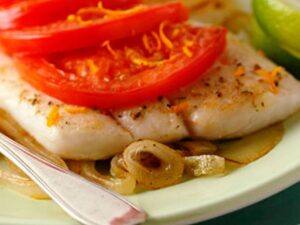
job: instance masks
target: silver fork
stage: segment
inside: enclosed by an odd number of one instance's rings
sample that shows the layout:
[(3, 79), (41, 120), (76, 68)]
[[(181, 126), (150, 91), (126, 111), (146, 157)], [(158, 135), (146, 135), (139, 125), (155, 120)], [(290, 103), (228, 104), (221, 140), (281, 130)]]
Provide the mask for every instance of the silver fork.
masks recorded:
[(129, 202), (119, 195), (89, 181), (73, 173), (51, 163), (33, 153), (23, 146), (17, 143), (1, 133), (0, 134), (0, 153), (1, 153), (12, 161), (34, 181), (66, 212), (75, 219), (84, 224), (89, 225), (132, 225), (145, 222), (147, 217), (146, 213)]

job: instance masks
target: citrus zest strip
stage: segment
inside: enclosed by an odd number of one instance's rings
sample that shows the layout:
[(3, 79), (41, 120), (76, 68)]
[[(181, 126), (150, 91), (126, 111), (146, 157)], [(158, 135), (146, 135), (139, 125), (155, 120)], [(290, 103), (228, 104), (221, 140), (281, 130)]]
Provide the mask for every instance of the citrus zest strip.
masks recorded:
[(170, 111), (174, 113), (181, 113), (187, 110), (189, 107), (190, 106), (188, 102), (183, 102), (181, 103), (180, 103), (176, 105), (170, 107)]
[(47, 117), (47, 126), (50, 127), (51, 127), (57, 124), (60, 118), (59, 111), (59, 106), (56, 105), (52, 106), (52, 107)]
[(165, 45), (167, 47), (170, 49), (174, 49), (172, 48), (174, 47), (172, 43), (168, 38), (164, 32), (164, 29), (167, 24), (167, 22), (165, 21), (161, 23), (159, 27), (159, 35), (161, 40)]
[(73, 107), (68, 106), (64, 106), (64, 110), (69, 113), (72, 114), (76, 114), (83, 113), (87, 111), (87, 108), (85, 107), (81, 107), (77, 106)]
[(101, 12), (106, 15), (113, 17), (127, 15), (133, 13), (138, 12), (144, 9), (146, 7), (143, 5), (139, 5), (126, 10), (113, 10), (107, 9), (103, 7), (103, 3), (100, 1), (97, 6), (97, 7), (99, 10)]
[(194, 42), (189, 40), (185, 40), (184, 42), (184, 46), (182, 48), (183, 53), (188, 57), (191, 58), (193, 55), (192, 51), (188, 48), (192, 47), (194, 44)]
[(99, 70), (98, 66), (97, 66), (93, 60), (89, 59), (86, 61), (86, 62), (90, 71), (94, 74), (96, 74)]
[(279, 92), (278, 87), (277, 87), (275, 82), (274, 79), (279, 72), (283, 70), (283, 68), (281, 67), (275, 67), (271, 72), (265, 71), (267, 70), (259, 69), (255, 70), (255, 72), (256, 74), (261, 76), (270, 84), (272, 92), (276, 94)]
[(235, 77), (240, 77), (244, 75), (245, 75), (245, 67), (241, 65), (237, 67), (234, 73)]
[(110, 44), (110, 42), (111, 41), (107, 40), (102, 43), (102, 47), (106, 47), (109, 52), (111, 53), (114, 58), (117, 58), (118, 56), (117, 52), (113, 50), (113, 49)]

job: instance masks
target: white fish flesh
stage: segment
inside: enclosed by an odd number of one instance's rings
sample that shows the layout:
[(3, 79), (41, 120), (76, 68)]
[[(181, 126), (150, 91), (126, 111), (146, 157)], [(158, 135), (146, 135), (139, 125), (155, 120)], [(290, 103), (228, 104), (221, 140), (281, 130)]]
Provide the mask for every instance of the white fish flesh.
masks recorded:
[[(170, 95), (151, 103), (129, 109), (115, 111), (108, 114), (97, 110), (89, 109), (81, 113), (69, 113), (64, 108), (64, 104), (32, 88), (21, 80), (11, 60), (3, 54), (0, 55), (0, 107), (8, 113), (30, 134), (47, 149), (65, 158), (72, 159), (105, 159), (123, 150), (125, 146), (135, 140), (142, 139), (151, 139), (163, 142), (172, 142), (188, 137), (214, 139), (218, 139), (238, 137), (253, 132), (283, 119), (300, 109), (300, 83), (285, 71), (281, 71), (278, 76), (278, 93), (273, 93), (268, 82), (253, 71), (258, 68), (271, 72), (276, 67), (269, 60), (259, 55), (249, 47), (232, 37), (228, 37), (228, 45), (226, 50), (220, 58), (206, 74), (198, 81), (174, 94)], [(47, 126), (47, 118), (54, 104), (59, 106), (59, 118), (58, 123), (51, 127)], [(182, 112), (175, 113), (171, 109), (173, 105), (181, 104), (182, 102), (187, 103), (189, 107)], [(238, 66), (244, 66), (245, 74), (236, 78), (235, 73)]]

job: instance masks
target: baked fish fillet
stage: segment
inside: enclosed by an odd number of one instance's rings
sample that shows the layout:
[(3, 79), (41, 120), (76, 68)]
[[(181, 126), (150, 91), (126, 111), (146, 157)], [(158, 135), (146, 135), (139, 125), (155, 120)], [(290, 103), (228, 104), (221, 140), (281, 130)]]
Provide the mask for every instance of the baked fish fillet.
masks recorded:
[[(232, 138), (242, 136), (281, 120), (300, 109), (300, 83), (285, 71), (280, 71), (277, 75), (278, 93), (274, 93), (266, 79), (253, 72), (257, 69), (271, 71), (277, 67), (267, 59), (258, 55), (255, 51), (232, 37), (228, 37), (228, 45), (226, 51), (210, 70), (205, 74), (204, 78), (170, 96), (161, 98), (155, 102), (128, 109), (105, 113), (98, 110), (89, 109), (74, 113), (67, 109), (75, 106), (68, 106), (35, 90), (21, 80), (11, 60), (4, 55), (0, 54), (0, 107), (8, 113), (30, 134), (47, 149), (65, 158), (72, 159), (105, 159), (123, 150), (125, 146), (135, 140), (147, 138), (163, 142), (172, 142), (188, 137), (214, 139)], [(57, 104), (58, 108), (57, 122), (49, 127), (49, 116)], [(172, 110), (182, 104), (187, 107), (182, 111)], [(236, 75), (238, 67), (244, 67), (244, 73)]]
[[(188, 87), (169, 97), (174, 104), (187, 103), (190, 107), (182, 113), (187, 127), (192, 137), (202, 137), (208, 139), (219, 139), (240, 137), (282, 120), (300, 109), (300, 82), (285, 71), (271, 62), (266, 58), (260, 55), (253, 49), (240, 41), (231, 35), (227, 36), (227, 46), (225, 51), (218, 61), (214, 65), (205, 75), (202, 79)], [(276, 76), (274, 84), (278, 87), (273, 87), (264, 74), (270, 75), (273, 71)]]
[[(169, 111), (168, 106), (168, 100), (162, 99), (155, 103), (147, 104), (127, 110), (121, 110), (109, 113), (107, 112), (103, 113), (98, 110), (88, 109), (81, 112), (76, 112), (76, 106), (69, 106), (34, 89), (26, 83), (21, 80), (18, 73), (10, 59), (4, 55), (0, 53), (0, 108), (11, 115), (22, 127), (42, 145), (47, 149), (64, 158), (73, 159), (103, 159), (108, 158), (120, 152), (129, 144), (135, 140), (146, 138), (164, 142), (170, 142), (182, 139), (189, 136), (182, 118), (175, 113)], [(57, 113), (57, 123), (51, 126), (47, 125), (53, 108), (58, 106), (59, 109)]]

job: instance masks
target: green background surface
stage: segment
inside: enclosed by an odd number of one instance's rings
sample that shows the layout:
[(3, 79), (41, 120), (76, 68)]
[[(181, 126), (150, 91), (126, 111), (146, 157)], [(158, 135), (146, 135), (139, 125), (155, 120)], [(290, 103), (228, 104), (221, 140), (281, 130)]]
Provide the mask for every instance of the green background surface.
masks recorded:
[(199, 225), (300, 225), (300, 182), (293, 186), (273, 196), (258, 203), (237, 211), (214, 219), (204, 222), (196, 224)]

